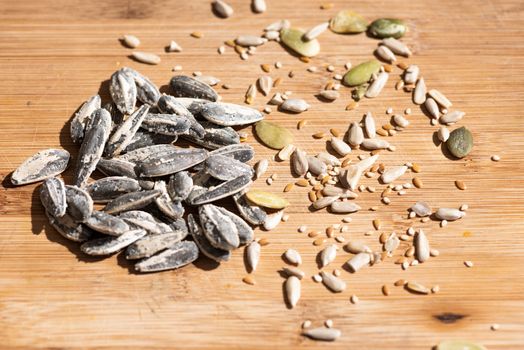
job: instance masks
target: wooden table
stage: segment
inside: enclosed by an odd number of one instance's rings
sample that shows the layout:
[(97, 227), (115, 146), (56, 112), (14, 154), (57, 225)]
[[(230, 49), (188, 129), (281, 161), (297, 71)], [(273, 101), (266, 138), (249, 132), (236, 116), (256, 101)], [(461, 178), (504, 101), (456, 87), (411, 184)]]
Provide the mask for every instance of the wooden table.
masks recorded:
[[(491, 349), (524, 349), (524, 236), (522, 232), (524, 183), (522, 121), (524, 106), (524, 7), (521, 1), (377, 1), (353, 4), (353, 9), (370, 19), (387, 15), (407, 19), (411, 29), (405, 40), (416, 54), (406, 62), (418, 64), (429, 87), (443, 91), (466, 116), (458, 125), (467, 125), (475, 135), (475, 150), (464, 160), (449, 160), (433, 142), (434, 127), (406, 93), (393, 89), (400, 71), (396, 69), (379, 99), (363, 100), (355, 111), (344, 111), (351, 91), (342, 87), (342, 98), (332, 103), (319, 102), (314, 96), (332, 76), (322, 66), (329, 62), (342, 74), (347, 60), (355, 64), (371, 57), (377, 42), (363, 35), (347, 36), (327, 32), (320, 37), (322, 53), (307, 64), (288, 54), (274, 41), (262, 47), (248, 61), (241, 61), (230, 47), (222, 57), (216, 53), (222, 42), (242, 34), (259, 34), (266, 25), (286, 17), (296, 26), (307, 28), (327, 19), (349, 3), (335, 0), (332, 10), (319, 10), (322, 1), (268, 1), (269, 11), (260, 15), (252, 14), (246, 1), (231, 0), (236, 14), (225, 21), (212, 15), (209, 1), (1, 1), (0, 19), (0, 175), (3, 180), (0, 195), (0, 344), (2, 349), (55, 348), (258, 348), (429, 349), (443, 339), (460, 338), (475, 340)], [(257, 231), (255, 235), (269, 239), (270, 245), (264, 247), (254, 287), (241, 282), (246, 273), (240, 249), (233, 254), (232, 260), (217, 267), (203, 259), (181, 270), (138, 276), (120, 255), (104, 259), (85, 258), (76, 245), (65, 241), (47, 223), (33, 185), (13, 189), (7, 175), (28, 156), (43, 148), (63, 147), (75, 156), (78, 148), (69, 141), (68, 120), (83, 100), (98, 92), (108, 101), (107, 85), (102, 83), (120, 66), (136, 68), (159, 85), (168, 84), (174, 65), (182, 65), (185, 75), (197, 71), (218, 77), (232, 89), (217, 88), (225, 101), (241, 103), (247, 87), (262, 74), (259, 64), (281, 61), (284, 67), (269, 74), (284, 79), (278, 90), (289, 90), (311, 103), (311, 110), (296, 116), (273, 111), (267, 118), (293, 130), (297, 144), (311, 154), (325, 149), (325, 140), (314, 140), (310, 135), (333, 127), (343, 130), (370, 110), (381, 124), (389, 122), (385, 110), (390, 106), (398, 113), (411, 106), (410, 127), (389, 139), (398, 150), (380, 154), (386, 166), (414, 162), (421, 164), (424, 189), (410, 189), (404, 197), (394, 195), (390, 206), (379, 204), (381, 187), (374, 178), (361, 181), (380, 190), (375, 193), (361, 193), (358, 203), (365, 209), (355, 215), (344, 238), (362, 240), (377, 250), (379, 232), (403, 232), (411, 225), (424, 229), (440, 256), (404, 271), (390, 259), (352, 275), (343, 269), (342, 278), (349, 284), (345, 292), (334, 295), (309, 277), (318, 271), (314, 259), (320, 248), (312, 245), (312, 239), (296, 231), (301, 223), (320, 231), (342, 221), (340, 216), (308, 210), (307, 189), (296, 188), (285, 196), (293, 203), (287, 211), (291, 218), (272, 232)], [(282, 279), (277, 270), (285, 265), (280, 255), (291, 246), (302, 253), (307, 278), (303, 282), (302, 298), (296, 308), (289, 311), (283, 302)], [(406, 209), (417, 200), (425, 200), (435, 208), (470, 205), (466, 218), (440, 229), (437, 221), (408, 220)], [(328, 318), (344, 333), (338, 341), (329, 345), (300, 337), (300, 323), (308, 318), (318, 327)], [(117, 38), (131, 32), (142, 40), (141, 50), (159, 53), (163, 63), (151, 67), (131, 60)], [(279, 174), (270, 188), (261, 180), (254, 186), (278, 192), (291, 180), (288, 162), (272, 162), (269, 173)], [(401, 278), (440, 288), (440, 293), (428, 296), (412, 295), (392, 283)], [(259, 159), (272, 157), (276, 153), (260, 145), (250, 136)], [(184, 49), (182, 53), (166, 53), (162, 50), (174, 38)], [(383, 222), (381, 231), (365, 237), (375, 217)], [(350, 255), (342, 251), (330, 268), (340, 268)], [(468, 189), (462, 192), (453, 186), (456, 179), (464, 180)], [(299, 131), (295, 128), (299, 119), (308, 119), (307, 127)], [(382, 285), (387, 284), (392, 294), (386, 297), (380, 292)], [(254, 106), (262, 109), (266, 99), (259, 95)], [(348, 300), (355, 293), (361, 302), (353, 306)], [(192, 31), (202, 31), (203, 39), (189, 37)], [(498, 153), (503, 159), (496, 164), (489, 158)], [(306, 72), (308, 66), (320, 67), (317, 73)], [(464, 266), (465, 259), (475, 262), (471, 269)], [(493, 323), (501, 325), (498, 331), (489, 330)], [(408, 182), (414, 174), (408, 173), (401, 179)], [(297, 73), (293, 79), (287, 78), (290, 69)], [(366, 210), (378, 204), (377, 212)], [(353, 151), (352, 158), (365, 152)]]

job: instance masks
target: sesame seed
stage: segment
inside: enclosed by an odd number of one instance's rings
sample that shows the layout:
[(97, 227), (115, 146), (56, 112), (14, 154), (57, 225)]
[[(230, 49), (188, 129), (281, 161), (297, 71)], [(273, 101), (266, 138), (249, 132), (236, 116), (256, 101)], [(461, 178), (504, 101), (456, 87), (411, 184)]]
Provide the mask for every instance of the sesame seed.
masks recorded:
[(497, 162), (501, 160), (501, 157), (498, 155), (492, 155), (491, 158), (492, 161)]
[(330, 319), (329, 319), (324, 322), (326, 323), (324, 323), (327, 328), (329, 328), (333, 327), (333, 321)]
[(350, 298), (350, 302), (353, 304), (357, 304), (359, 301), (359, 300), (358, 296), (353, 294)]
[(460, 208), (459, 207), (460, 211), (467, 211), (469, 208), (468, 204), (462, 204)]
[(303, 329), (308, 328), (312, 325), (312, 322), (310, 320), (306, 320), (302, 323), (302, 327)]
[(469, 268), (473, 267), (474, 265), (474, 263), (473, 262), (468, 260), (469, 261), (464, 261), (464, 265)]
[(493, 331), (497, 331), (500, 327), (500, 325), (495, 323), (496, 324), (492, 324), (490, 327), (491, 330)]
[(307, 226), (305, 225), (303, 225), (298, 228), (298, 232), (303, 233), (307, 231)]
[(315, 282), (320, 283), (322, 281), (322, 277), (318, 274), (316, 274), (312, 276), (312, 278)]
[(276, 61), (278, 62), (275, 62), (275, 68), (279, 69), (283, 67), (283, 65), (280, 61)]

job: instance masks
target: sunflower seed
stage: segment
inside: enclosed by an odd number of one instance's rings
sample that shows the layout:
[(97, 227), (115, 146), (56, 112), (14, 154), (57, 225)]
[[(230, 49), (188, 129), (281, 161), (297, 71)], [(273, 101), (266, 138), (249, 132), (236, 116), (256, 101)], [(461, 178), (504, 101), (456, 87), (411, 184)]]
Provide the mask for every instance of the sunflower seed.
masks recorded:
[(323, 90), (318, 94), (324, 99), (330, 101), (334, 101), (340, 97), (340, 93), (338, 91), (334, 90)]
[(203, 106), (201, 113), (202, 117), (215, 124), (225, 126), (233, 126), (250, 124), (259, 121), (263, 119), (263, 115), (255, 109), (229, 103), (208, 103)]
[(66, 193), (65, 186), (64, 182), (60, 179), (54, 177), (46, 179), (40, 188), (40, 198), (43, 205), (45, 209), (51, 216), (55, 217), (59, 217), (63, 216), (66, 212), (67, 205), (66, 200)]
[(296, 148), (294, 145), (290, 144), (288, 144), (277, 153), (277, 159), (281, 161), (289, 160), (291, 155), (295, 150)]
[(222, 147), (232, 145), (236, 145), (240, 143), (240, 138), (237, 132), (233, 128), (220, 126), (206, 121), (202, 121), (200, 122), (204, 129), (204, 136), (200, 138), (195, 137), (189, 134), (182, 136), (187, 139), (193, 143), (199, 145), (208, 149), (218, 149)]
[(260, 251), (261, 245), (257, 242), (255, 241), (251, 243), (246, 247), (247, 266), (249, 272), (253, 272), (256, 271), (260, 258)]
[(346, 198), (353, 199), (358, 197), (359, 196), (355, 193), (349, 190), (338, 187), (332, 186), (334, 185), (328, 185), (330, 186), (325, 186), (322, 190), (322, 194), (325, 196), (336, 196), (340, 198)]
[(193, 78), (188, 76), (178, 75), (180, 76), (174, 76), (170, 81), (170, 86), (173, 91), (175, 96), (179, 97), (183, 97), (196, 98), (208, 100), (214, 102), (218, 100), (218, 95), (213, 88), (208, 85)]
[(383, 183), (388, 184), (394, 181), (403, 175), (407, 170), (407, 166), (395, 166), (397, 167), (392, 167), (383, 172), (380, 178), (380, 179)]
[(343, 83), (348, 86), (358, 86), (367, 83), (371, 78), (373, 76), (378, 73), (381, 66), (380, 62), (376, 60), (371, 60), (362, 63), (352, 68), (344, 75), (343, 79)]
[(360, 145), (364, 140), (364, 136), (363, 131), (359, 124), (356, 122), (352, 122), (349, 128), (347, 139), (348, 142), (351, 146), (356, 147)]
[(93, 96), (86, 101), (82, 105), (76, 113), (71, 121), (70, 132), (72, 141), (75, 143), (80, 143), (84, 137), (85, 129), (87, 121), (93, 112), (101, 107), (101, 99), (98, 94)]
[(396, 57), (394, 53), (386, 46), (382, 45), (379, 45), (375, 51), (375, 55), (382, 59), (383, 60), (391, 63), (396, 61)]
[(365, 31), (368, 25), (367, 20), (359, 14), (352, 11), (346, 10), (342, 10), (337, 13), (330, 21), (330, 29), (335, 33), (343, 34), (354, 33), (360, 33)]
[(294, 28), (285, 28), (280, 31), (280, 39), (283, 44), (289, 49), (304, 57), (312, 57), (317, 55), (320, 51), (320, 46), (319, 42), (315, 39), (309, 40), (310, 41), (304, 39), (304, 34), (305, 34), (302, 30)]
[(172, 40), (167, 48), (167, 52), (181, 52), (182, 50), (182, 49), (179, 44)]
[(301, 334), (308, 337), (314, 340), (327, 341), (334, 341), (338, 339), (341, 335), (341, 331), (337, 329), (333, 328), (329, 328), (319, 327), (320, 328), (308, 329), (306, 330)]
[(85, 242), (97, 234), (89, 228), (83, 225), (78, 223), (67, 213), (61, 217), (54, 217), (46, 211), (45, 212), (51, 226), (64, 237), (72, 241), (79, 242)]
[(422, 217), (430, 216), (432, 211), (430, 206), (426, 202), (420, 201), (418, 202), (417, 202), (410, 208), (417, 216)]
[(340, 160), (336, 157), (326, 152), (319, 152), (316, 157), (329, 166), (340, 166), (341, 164)]
[(110, 177), (102, 178), (88, 185), (86, 189), (89, 194), (95, 203), (106, 203), (118, 197), (123, 194), (139, 191), (140, 187), (138, 181), (127, 177), (119, 176), (112, 176)]
[(290, 308), (294, 308), (297, 304), (300, 298), (301, 294), (301, 283), (299, 278), (295, 276), (289, 276), (286, 280), (285, 284), (286, 300)]
[(440, 116), (439, 122), (443, 124), (450, 125), (455, 123), (462, 119), (465, 116), (465, 112), (459, 111), (454, 111)]
[(237, 144), (226, 146), (216, 150), (209, 153), (209, 156), (220, 155), (228, 157), (241, 162), (245, 163), (251, 160), (254, 156), (254, 151), (253, 147), (247, 144)]
[(346, 288), (346, 283), (341, 279), (329, 273), (324, 272), (326, 271), (321, 271), (320, 274), (322, 278), (322, 283), (329, 289), (333, 292), (335, 293), (339, 293), (345, 290)]
[(465, 216), (465, 212), (452, 208), (439, 208), (435, 214), (438, 219), (443, 220), (452, 221), (457, 220)]
[(143, 105), (130, 115), (121, 125), (116, 128), (111, 137), (108, 141), (105, 148), (105, 154), (110, 157), (113, 157), (121, 153), (128, 145), (132, 140), (136, 132), (141, 125), (149, 109), (149, 105)]
[(88, 227), (96, 231), (113, 236), (118, 236), (130, 230), (130, 226), (122, 219), (101, 211), (93, 210), (92, 214), (85, 223)]
[(349, 268), (353, 273), (358, 271), (359, 270), (363, 267), (368, 265), (370, 262), (370, 254), (366, 252), (362, 252), (357, 254), (350, 259), (346, 263)]
[(255, 179), (259, 179), (267, 170), (269, 165), (269, 161), (266, 159), (260, 159), (255, 165)]
[(152, 65), (156, 65), (160, 63), (161, 62), (161, 58), (157, 55), (153, 53), (147, 52), (138, 51), (134, 51), (131, 56), (136, 60), (139, 62), (148, 64)]
[(467, 341), (461, 340), (447, 340), (439, 343), (435, 348), (435, 350), (487, 350), (485, 347), (479, 344)]
[(387, 238), (385, 242), (383, 247), (385, 252), (392, 252), (397, 249), (400, 243), (400, 241), (395, 232), (392, 232)]
[(271, 77), (266, 75), (265, 75), (258, 78), (257, 83), (258, 87), (264, 96), (268, 96), (268, 95), (270, 92), (273, 85), (273, 81)]
[(165, 249), (172, 247), (175, 243), (179, 242), (186, 237), (187, 233), (180, 231), (170, 231), (156, 234), (148, 235), (139, 239), (127, 247), (126, 252), (126, 259), (131, 260), (145, 258), (147, 258)]
[(138, 100), (145, 104), (148, 104), (154, 107), (161, 96), (157, 86), (151, 82), (148, 78), (139, 73), (135, 70), (128, 67), (121, 68), (128, 76), (132, 77), (136, 85), (137, 91), (137, 96)]
[(473, 137), (470, 131), (466, 127), (462, 127), (452, 131), (446, 143), (447, 148), (454, 156), (458, 158), (462, 158), (466, 156), (472, 150), (473, 146)]
[(365, 116), (364, 117), (364, 128), (366, 132), (367, 137), (370, 138), (374, 138), (376, 135), (376, 126), (375, 121), (371, 113), (372, 112), (366, 112)]
[(417, 233), (414, 238), (414, 242), (415, 250), (416, 257), (419, 262), (422, 263), (429, 259), (430, 255), (430, 247), (429, 242), (425, 234), (422, 229), (419, 229)]
[(233, 222), (236, 227), (238, 233), (239, 241), (241, 245), (248, 244), (252, 242), (254, 238), (254, 231), (242, 218), (231, 212), (222, 207), (217, 207), (218, 211), (229, 218)]
[(175, 174), (170, 178), (167, 189), (169, 194), (173, 200), (177, 201), (181, 201), (186, 199), (191, 191), (193, 186), (193, 180), (187, 171), (182, 171)]
[(437, 136), (440, 141), (442, 142), (446, 142), (448, 139), (450, 135), (450, 131), (444, 126), (441, 126), (437, 132)]
[(345, 156), (350, 153), (351, 153), (351, 147), (339, 138), (333, 137), (331, 140), (330, 144), (333, 149), (341, 156)]
[(170, 227), (160, 222), (149, 213), (144, 211), (136, 210), (134, 211), (129, 211), (121, 213), (118, 217), (126, 222), (143, 229), (152, 234), (158, 234), (165, 233), (173, 231)]
[(302, 263), (302, 259), (301, 256), (298, 251), (297, 251), (293, 249), (287, 249), (284, 254), (284, 256), (285, 260), (289, 263), (297, 266), (301, 264)]
[(406, 84), (414, 84), (417, 82), (419, 74), (420, 68), (416, 65), (409, 65), (404, 72), (403, 79)]
[(388, 141), (382, 139), (376, 138), (372, 138), (374, 139), (364, 139), (361, 144), (361, 147), (368, 150), (386, 149), (391, 146), (390, 145)]
[(188, 214), (188, 222), (189, 230), (192, 236), (194, 241), (198, 247), (201, 253), (202, 253), (209, 258), (217, 262), (228, 261), (231, 255), (232, 254), (228, 251), (216, 248), (212, 246), (208, 239), (205, 235), (201, 226), (195, 219), (192, 214)]
[(396, 54), (401, 55), (407, 57), (411, 56), (412, 52), (410, 50), (405, 44), (398, 40), (392, 37), (388, 38), (383, 39), (381, 43), (386, 46), (392, 51)]
[(329, 246), (323, 249), (320, 253), (320, 259), (321, 265), (320, 267), (322, 268), (328, 265), (335, 260), (337, 253), (337, 246), (335, 245), (329, 245)]
[(68, 151), (56, 149), (48, 149), (40, 151), (27, 159), (11, 174), (11, 183), (14, 185), (23, 185), (37, 182), (59, 175), (67, 168), (70, 156)]
[(251, 35), (241, 35), (235, 39), (235, 43), (240, 46), (245, 47), (254, 47), (262, 45), (267, 42), (267, 39), (263, 38), (259, 36)]
[(356, 204), (352, 202), (346, 201), (344, 202), (338, 201), (334, 202), (330, 205), (330, 210), (334, 213), (351, 213), (359, 211), (362, 208)]
[(214, 12), (218, 14), (219, 16), (223, 18), (227, 18), (233, 15), (234, 11), (232, 7), (228, 4), (225, 2), (221, 0), (214, 0), (212, 4)]
[(337, 196), (328, 196), (320, 198), (313, 202), (313, 204), (312, 204), (315, 209), (322, 209), (333, 204), (335, 201), (339, 199), (339, 197)]
[(296, 98), (291, 98), (293, 99), (288, 99), (283, 102), (279, 107), (281, 110), (294, 113), (300, 113), (305, 111), (309, 109), (311, 107), (310, 106), (305, 100)]
[(293, 276), (294, 276), (301, 280), (305, 277), (305, 273), (301, 270), (293, 266), (287, 266), (282, 268), (282, 272), (288, 276), (288, 277)]
[(294, 137), (288, 129), (282, 127), (277, 124), (265, 121), (260, 121), (255, 124), (255, 130), (256, 134), (262, 143), (271, 148), (276, 149), (282, 149), (287, 145), (293, 142)]
[(167, 154), (158, 156), (152, 155), (142, 162), (137, 162), (137, 169), (140, 175), (140, 176), (153, 177), (163, 176), (175, 173), (189, 168), (206, 160), (208, 155), (206, 150), (200, 149), (174, 149), (173, 151)]
[(266, 215), (266, 218), (264, 219), (263, 226), (264, 230), (269, 231), (277, 227), (279, 223), (280, 223), (284, 213), (284, 210), (279, 210), (279, 211)]
[(188, 197), (189, 203), (192, 205), (199, 205), (212, 202), (223, 198), (228, 197), (242, 190), (250, 185), (251, 181), (249, 176), (239, 176), (239, 177), (225, 182), (213, 188), (195, 196), (194, 198)]
[(125, 34), (127, 35), (123, 35), (123, 36), (120, 40), (124, 43), (126, 47), (131, 48), (135, 48), (139, 46), (140, 45), (140, 41), (138, 37), (134, 36), (135, 35)]
[(385, 72), (383, 72), (378, 74), (377, 78), (372, 82), (368, 88), (368, 89), (365, 94), (366, 97), (371, 98), (377, 97), (380, 93), (384, 87), (388, 80), (389, 76), (389, 74)]
[(175, 220), (181, 218), (184, 214), (184, 208), (180, 200), (173, 200), (168, 193), (166, 185), (164, 181), (156, 181), (155, 183), (154, 190), (160, 191), (160, 195), (154, 198), (154, 202), (161, 212), (169, 218)]
[(369, 247), (363, 243), (358, 241), (349, 241), (344, 247), (348, 252), (353, 254), (366, 253), (370, 253), (371, 251)]
[(191, 263), (198, 258), (198, 248), (194, 242), (188, 241), (183, 241), (174, 244), (172, 247), (141, 261), (135, 265), (135, 269), (140, 272), (152, 272), (176, 269)]
[(447, 109), (449, 109), (452, 105), (452, 103), (447, 99), (445, 95), (442, 94), (442, 93), (435, 89), (433, 89), (428, 92), (429, 96), (433, 98), (438, 104)]
[(246, 221), (253, 225), (259, 225), (263, 223), (266, 219), (267, 215), (265, 211), (258, 206), (250, 204), (247, 200), (242, 192), (240, 192), (233, 195), (233, 198), (239, 212)]
[(429, 97), (425, 100), (424, 105), (425, 108), (432, 118), (436, 118), (438, 119), (440, 115), (439, 107), (438, 106), (434, 99), (430, 97)]
[(329, 28), (329, 22), (324, 22), (309, 29), (304, 35), (304, 40), (309, 41), (315, 39)]
[(263, 30), (267, 31), (279, 31), (290, 27), (290, 23), (289, 21), (284, 19), (285, 20), (280, 20), (269, 25)]
[(307, 156), (308, 166), (308, 171), (315, 175), (325, 174), (327, 171), (327, 165), (318, 158), (316, 157), (311, 156)]
[(363, 173), (363, 169), (362, 171), (358, 166), (354, 165), (351, 165), (344, 170), (339, 173), (339, 180), (342, 186), (351, 190), (354, 191), (356, 190), (361, 177)]
[(66, 195), (67, 209), (67, 213), (71, 218), (77, 222), (84, 222), (90, 217), (93, 210), (93, 201), (90, 196), (88, 192), (75, 186), (66, 185), (65, 193)]
[(237, 228), (234, 222), (226, 215), (219, 211), (217, 207), (211, 204), (206, 204), (198, 207), (200, 222), (205, 235), (209, 241), (211, 245), (217, 248), (229, 251), (238, 247), (240, 243)]
[(92, 122), (92, 126), (88, 129), (86, 133), (79, 151), (77, 162), (73, 178), (74, 185), (78, 187), (84, 187), (89, 177), (96, 167), (101, 157), (111, 129), (111, 116), (106, 110), (100, 109), (95, 111), (91, 118)]
[(192, 125), (192, 121), (185, 116), (180, 116), (169, 114), (158, 114), (150, 113), (145, 116), (142, 122), (141, 127), (151, 132), (164, 135), (175, 136), (186, 134)]
[(398, 126), (402, 128), (406, 128), (410, 123), (406, 118), (399, 114), (395, 114), (392, 119), (393, 119), (393, 122)]
[(116, 214), (121, 212), (143, 208), (153, 202), (157, 197), (161, 195), (161, 191), (156, 189), (154, 190), (134, 192), (123, 194), (107, 203), (103, 210), (105, 212), (108, 214)]
[(409, 291), (413, 293), (424, 294), (428, 294), (430, 293), (430, 289), (416, 282), (408, 282), (405, 286), (405, 288)]
[(281, 94), (277, 92), (273, 96), (268, 102), (268, 104), (273, 105), (279, 105), (283, 103), (284, 101)]
[(210, 86), (214, 86), (218, 84), (221, 80), (213, 76), (207, 75), (201, 75), (203, 76), (198, 76), (194, 78), (204, 83)]
[(413, 95), (412, 100), (413, 98), (413, 103), (420, 105), (424, 103), (426, 99), (426, 95), (427, 91), (424, 79), (422, 77), (420, 78), (419, 78), (413, 91)]
[(290, 204), (287, 200), (273, 193), (264, 191), (256, 190), (251, 190), (246, 193), (247, 199), (254, 204), (268, 208), (275, 209), (281, 209), (286, 207)]
[(251, 5), (252, 11), (256, 13), (263, 13), (266, 11), (267, 7), (265, 0), (252, 0)]
[(220, 155), (213, 155), (208, 157), (205, 163), (206, 171), (212, 176), (217, 179), (222, 180), (231, 180), (241, 175), (252, 177), (253, 175), (253, 171), (251, 167), (241, 162), (226, 156)]
[(119, 111), (125, 114), (130, 114), (134, 111), (137, 97), (137, 89), (134, 81), (132, 77), (126, 72), (122, 68), (114, 73), (111, 77), (109, 88), (111, 96), (113, 101), (116, 105)]

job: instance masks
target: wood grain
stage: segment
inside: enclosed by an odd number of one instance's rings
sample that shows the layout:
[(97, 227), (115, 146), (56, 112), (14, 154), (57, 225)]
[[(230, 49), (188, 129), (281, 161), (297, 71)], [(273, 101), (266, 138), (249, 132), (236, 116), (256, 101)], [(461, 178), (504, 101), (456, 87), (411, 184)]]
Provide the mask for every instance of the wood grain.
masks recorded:
[[(0, 344), (3, 349), (56, 348), (260, 348), (429, 349), (443, 339), (462, 338), (478, 341), (491, 349), (524, 349), (524, 236), (522, 232), (524, 184), (522, 122), (524, 106), (524, 6), (522, 1), (380, 1), (352, 3), (353, 9), (371, 19), (382, 16), (406, 18), (411, 29), (405, 40), (416, 54), (408, 61), (418, 64), (429, 87), (443, 91), (466, 116), (462, 123), (472, 130), (476, 142), (474, 150), (465, 160), (451, 161), (431, 140), (435, 129), (421, 111), (410, 103), (409, 95), (392, 89), (400, 71), (395, 70), (383, 94), (377, 99), (362, 101), (356, 111), (344, 111), (351, 91), (342, 88), (342, 98), (332, 103), (319, 102), (314, 96), (332, 75), (323, 69), (314, 74), (306, 72), (306, 67), (333, 64), (340, 74), (346, 61), (354, 63), (370, 58), (377, 42), (363, 35), (347, 36), (326, 33), (321, 36), (322, 53), (309, 64), (302, 63), (273, 42), (263, 46), (248, 61), (240, 61), (230, 48), (222, 57), (215, 52), (219, 44), (240, 34), (257, 34), (268, 24), (285, 17), (297, 26), (309, 28), (349, 5), (341, 0), (330, 10), (319, 10), (322, 1), (270, 1), (266, 14), (252, 15), (247, 1), (231, 0), (236, 15), (224, 21), (211, 15), (210, 1), (0, 1), (0, 175), (3, 180), (0, 195)], [(137, 69), (161, 86), (168, 83), (173, 65), (181, 64), (186, 74), (197, 71), (216, 76), (233, 88), (220, 91), (225, 101), (241, 103), (246, 88), (262, 73), (259, 64), (281, 61), (284, 68), (270, 72), (272, 78), (283, 77), (279, 91), (289, 90), (311, 103), (311, 110), (298, 116), (273, 112), (266, 118), (293, 129), (297, 144), (311, 154), (325, 149), (325, 140), (313, 140), (311, 134), (334, 127), (342, 130), (370, 110), (382, 124), (389, 122), (384, 110), (391, 105), (397, 113), (411, 106), (410, 127), (391, 139), (398, 151), (382, 153), (381, 160), (388, 166), (417, 161), (422, 167), (423, 190), (410, 190), (404, 197), (394, 196), (389, 207), (379, 204), (379, 193), (362, 193), (358, 201), (364, 209), (377, 204), (381, 210), (355, 213), (346, 239), (360, 239), (379, 250), (378, 232), (368, 237), (372, 219), (381, 218), (383, 230), (402, 232), (410, 225), (424, 228), (432, 245), (442, 254), (404, 272), (390, 260), (354, 274), (342, 272), (349, 288), (336, 296), (307, 277), (303, 283), (303, 296), (296, 309), (288, 310), (283, 303), (282, 280), (278, 273), (284, 249), (292, 247), (303, 253), (303, 270), (310, 276), (318, 271), (314, 260), (319, 249), (296, 228), (303, 223), (313, 230), (323, 230), (330, 224), (340, 223), (341, 216), (307, 210), (307, 189), (296, 188), (285, 196), (291, 201), (290, 220), (271, 233), (257, 230), (257, 237), (266, 237), (272, 243), (264, 248), (254, 287), (240, 282), (245, 272), (241, 250), (236, 251), (231, 261), (216, 268), (203, 259), (179, 271), (142, 275), (134, 274), (120, 255), (104, 259), (87, 258), (49, 227), (32, 186), (12, 188), (7, 175), (24, 159), (42, 148), (62, 147), (77, 155), (68, 135), (68, 120), (83, 100), (98, 92), (108, 101), (107, 85), (103, 83), (116, 68), (126, 65)], [(434, 207), (470, 205), (466, 218), (440, 229), (436, 221), (422, 223), (406, 219), (406, 210), (415, 200), (425, 200)], [(300, 336), (300, 323), (307, 318), (319, 326), (330, 317), (344, 335), (334, 344), (318, 344)], [(124, 33), (133, 33), (142, 40), (141, 50), (157, 52), (164, 61), (158, 66), (146, 66), (128, 59), (130, 52), (116, 40)], [(440, 294), (418, 297), (391, 285), (399, 277), (441, 287)], [(269, 190), (279, 192), (291, 180), (288, 162), (272, 162), (270, 172), (279, 176)], [(174, 38), (184, 49), (183, 53), (167, 54), (162, 50)], [(254, 142), (258, 159), (273, 156), (274, 152)], [(341, 267), (350, 254), (341, 252), (332, 267)], [(306, 129), (296, 131), (296, 122), (303, 117), (309, 121)], [(469, 189), (460, 192), (454, 185), (456, 178), (464, 181)], [(188, 36), (197, 29), (205, 34), (199, 41)], [(390, 284), (391, 296), (382, 296), (381, 285)], [(362, 301), (355, 306), (348, 301), (353, 293)], [(499, 164), (489, 161), (493, 153), (503, 157)], [(471, 259), (476, 265), (468, 270), (462, 261)], [(266, 100), (259, 95), (255, 107), (262, 108)], [(497, 332), (488, 330), (493, 322), (501, 325)], [(373, 178), (362, 183), (380, 187)], [(297, 74), (292, 80), (286, 76), (291, 69)], [(261, 180), (254, 187), (267, 188)], [(401, 179), (409, 181), (411, 173)]]

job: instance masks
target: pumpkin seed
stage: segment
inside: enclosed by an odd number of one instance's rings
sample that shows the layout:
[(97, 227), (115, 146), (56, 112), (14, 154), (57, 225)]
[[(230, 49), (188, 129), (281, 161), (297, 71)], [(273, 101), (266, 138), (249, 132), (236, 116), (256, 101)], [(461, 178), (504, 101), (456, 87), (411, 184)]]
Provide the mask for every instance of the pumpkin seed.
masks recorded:
[(287, 200), (273, 193), (259, 190), (249, 190), (246, 194), (247, 199), (251, 202), (257, 205), (268, 208), (275, 209), (281, 209), (286, 207), (290, 204)]
[(58, 149), (47, 149), (40, 151), (24, 161), (11, 175), (11, 183), (14, 185), (23, 185), (41, 181), (45, 179), (59, 175), (66, 169), (71, 155), (67, 151)]
[(293, 136), (289, 130), (282, 127), (277, 124), (270, 122), (264, 121), (260, 121), (255, 124), (255, 131), (258, 138), (267, 146), (274, 149), (282, 149), (287, 145), (293, 142)]
[(435, 350), (486, 350), (488, 349), (479, 344), (467, 341), (461, 340), (445, 340), (447, 341), (443, 341), (438, 344)]
[(285, 28), (280, 31), (280, 37), (281, 41), (286, 47), (300, 55), (304, 57), (312, 57), (317, 55), (320, 51), (320, 46), (319, 42), (315, 39), (308, 41), (304, 39), (304, 34), (305, 34), (302, 30), (294, 28)]
[(378, 38), (388, 38), (392, 37), (397, 39), (403, 36), (407, 31), (407, 26), (403, 21), (399, 19), (386, 18), (382, 18), (376, 20), (371, 23), (368, 29), (368, 33), (372, 36)]
[(343, 79), (343, 83), (348, 86), (358, 86), (367, 83), (371, 78), (374, 74), (378, 73), (381, 66), (380, 62), (376, 60), (371, 60), (362, 63), (352, 68), (344, 75)]
[(365, 18), (358, 14), (352, 11), (348, 10), (342, 10), (337, 13), (330, 21), (330, 28), (333, 32), (341, 34), (355, 33), (359, 33), (364, 32), (367, 28), (368, 22)]
[(449, 136), (448, 140), (446, 141), (446, 145), (451, 154), (458, 158), (462, 158), (469, 154), (473, 147), (473, 137), (470, 131), (466, 127), (462, 127), (452, 131)]

